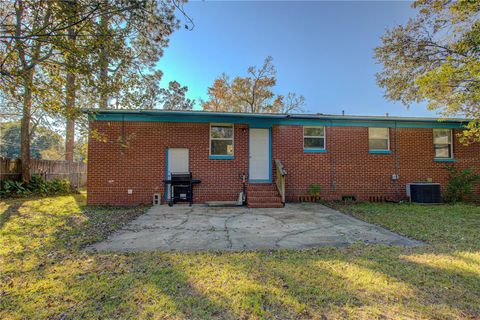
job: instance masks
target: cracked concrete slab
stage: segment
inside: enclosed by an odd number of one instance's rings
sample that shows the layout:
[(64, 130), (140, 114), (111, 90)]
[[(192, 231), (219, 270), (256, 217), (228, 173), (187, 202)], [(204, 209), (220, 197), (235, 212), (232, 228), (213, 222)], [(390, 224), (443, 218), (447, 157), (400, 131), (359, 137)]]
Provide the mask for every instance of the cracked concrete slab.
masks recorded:
[(319, 204), (288, 204), (283, 208), (261, 209), (250, 209), (243, 207), (214, 208), (198, 205), (191, 207), (177, 205), (173, 207), (163, 206), (152, 207), (147, 213), (132, 221), (103, 241), (92, 245), (88, 249), (111, 251), (142, 251), (155, 250), (170, 251), (174, 250), (189, 251), (214, 250), (244, 250), (290, 248), (308, 248), (320, 246), (344, 246), (359, 242), (377, 244), (415, 246), (424, 243), (404, 237), (380, 227), (362, 221)]

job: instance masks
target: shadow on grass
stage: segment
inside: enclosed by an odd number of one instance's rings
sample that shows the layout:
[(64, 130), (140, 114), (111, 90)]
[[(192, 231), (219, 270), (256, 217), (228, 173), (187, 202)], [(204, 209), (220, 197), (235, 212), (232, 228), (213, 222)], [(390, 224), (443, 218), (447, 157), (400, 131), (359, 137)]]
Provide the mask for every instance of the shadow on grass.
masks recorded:
[(190, 253), (179, 256), (173, 256), (176, 266), (184, 272), (191, 286), (232, 313), (237, 319), (252, 318), (262, 318), (266, 319), (277, 318), (281, 319), (300, 318), (311, 318), (305, 310), (303, 303), (294, 296), (289, 295), (279, 282), (270, 282), (265, 278), (260, 278), (256, 275), (266, 276), (261, 269), (265, 264), (255, 258), (260, 253), (227, 253), (223, 254), (209, 253)]
[(23, 201), (17, 200), (17, 201), (5, 206), (0, 214), (0, 228), (1, 230), (8, 221), (9, 221), (13, 214), (14, 215), (18, 215), (18, 208), (22, 206)]
[[(438, 312), (434, 312), (434, 317), (439, 318), (452, 315), (444, 314), (449, 309), (457, 312), (451, 312), (453, 314), (476, 318), (480, 318), (480, 306), (477, 301), (480, 301), (480, 274), (454, 267), (456, 260), (456, 255), (458, 251), (450, 249), (445, 250), (429, 248), (406, 254), (402, 253), (395, 255), (386, 261), (374, 259), (372, 260), (370, 256), (364, 256), (360, 259), (357, 259), (355, 263), (365, 268), (379, 272), (389, 277), (407, 284), (419, 292), (419, 296), (425, 307), (434, 310), (439, 306), (447, 306), (447, 310), (439, 309)], [(427, 256), (424, 262), (416, 261), (410, 258), (421, 257), (425, 255)], [(438, 263), (441, 258), (445, 258), (445, 264)]]
[[(81, 257), (76, 256), (63, 260), (61, 268), (51, 268), (48, 273), (58, 275), (57, 293), (52, 290), (43, 293), (47, 299), (42, 304), (49, 303), (53, 304), (56, 296), (68, 297), (77, 308), (69, 308), (64, 304), (46, 311), (42, 316), (48, 317), (63, 314), (68, 317), (79, 318), (120, 318), (124, 319), (167, 318), (173, 317), (202, 319), (220, 318), (237, 319), (227, 308), (198, 291), (190, 283), (181, 267), (173, 263), (170, 256), (152, 253), (146, 256), (141, 254), (131, 255), (99, 254)], [(71, 273), (72, 268), (75, 272)]]
[[(473, 246), (470, 251), (437, 245), (414, 248), (358, 245), (345, 248), (323, 248), (300, 251), (289, 250), (230, 253), (162, 253), (156, 252), (128, 254), (94, 253), (82, 250), (84, 245), (100, 240), (125, 223), (143, 213), (145, 208), (88, 207), (84, 205), (84, 194), (31, 201), (27, 199), (10, 213), (8, 222), (0, 231), (0, 318), (11, 316), (18, 318), (217, 318), (225, 319), (252, 318), (417, 318), (480, 318), (480, 279), (473, 266), (480, 264), (480, 248)], [(9, 201), (10, 209), (15, 203)]]
[(23, 206), (25, 202), (31, 202), (45, 200), (55, 201), (57, 199), (70, 196), (74, 198), (78, 205), (85, 205), (86, 201), (86, 195), (83, 191), (83, 193), (78, 193), (62, 194), (45, 196), (37, 195), (33, 195), (22, 197), (6, 198), (0, 199), (8, 205), (5, 205), (7, 209), (0, 213), (0, 229), (2, 229), (7, 222), (13, 217), (22, 215), (19, 210)]
[[(269, 283), (286, 292), (282, 295), (292, 297), (304, 304), (305, 314), (313, 316), (319, 312), (329, 318), (352, 312), (366, 318), (379, 317), (394, 318), (402, 316), (413, 318), (480, 318), (480, 276), (461, 270), (450, 270), (406, 260), (405, 255), (440, 254), (434, 249), (410, 249), (375, 246), (369, 247), (360, 246), (356, 248), (328, 249), (326, 248), (301, 252), (279, 251), (268, 254), (261, 253), (235, 260), (235, 267), (252, 276), (261, 283)], [(455, 252), (447, 251), (444, 254), (454, 258)], [(222, 260), (221, 265), (227, 263)]]
[[(116, 229), (130, 220), (145, 212), (146, 207), (122, 208), (84, 206), (84, 195), (78, 195), (41, 199), (27, 199), (23, 202), (9, 202), (10, 216), (16, 216), (5, 230), (1, 230), (0, 248), (0, 267), (2, 271), (0, 285), (0, 318), (15, 315), (19, 318), (61, 318), (67, 316), (86, 318), (148, 318), (154, 315), (169, 318), (173, 316), (192, 318), (236, 318), (227, 309), (203, 295), (191, 286), (182, 269), (173, 263), (170, 255), (154, 254), (119, 255), (115, 254), (93, 254), (81, 250), (84, 245), (100, 240)], [(8, 242), (10, 247), (3, 246)]]

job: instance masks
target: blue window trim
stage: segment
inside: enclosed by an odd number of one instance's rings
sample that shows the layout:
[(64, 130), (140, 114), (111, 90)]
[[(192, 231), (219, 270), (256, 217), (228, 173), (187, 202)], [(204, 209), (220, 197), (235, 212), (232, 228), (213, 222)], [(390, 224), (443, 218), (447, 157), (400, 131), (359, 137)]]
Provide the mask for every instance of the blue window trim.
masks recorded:
[(210, 153), (212, 149), (212, 143), (211, 130), (212, 126), (231, 126), (233, 130), (232, 141), (233, 148), (235, 148), (235, 132), (234, 134), (235, 129), (235, 125), (232, 123), (218, 124), (214, 123), (210, 123), (209, 132), (209, 159), (212, 160), (233, 160), (234, 158), (234, 154), (230, 155), (214, 155), (210, 154)]
[[(272, 130), (269, 126), (268, 128), (262, 127), (252, 127), (252, 126), (248, 128), (250, 129), (268, 129), (269, 133), (269, 179), (248, 179), (249, 184), (250, 183), (272, 183)], [(249, 171), (248, 177), (250, 177), (250, 150), (251, 152), (250, 145), (250, 138), (251, 136), (249, 131), (248, 138), (248, 173)]]
[(327, 150), (325, 149), (304, 149), (304, 151), (303, 149), (304, 153), (327, 153)]
[(441, 162), (447, 163), (451, 163), (456, 162), (456, 159), (452, 158), (434, 158), (434, 162), (436, 162), (443, 163)]
[(393, 152), (390, 150), (369, 150), (369, 153), (372, 154), (390, 154)]
[(232, 155), (209, 155), (209, 159), (212, 160), (234, 160), (234, 156)]

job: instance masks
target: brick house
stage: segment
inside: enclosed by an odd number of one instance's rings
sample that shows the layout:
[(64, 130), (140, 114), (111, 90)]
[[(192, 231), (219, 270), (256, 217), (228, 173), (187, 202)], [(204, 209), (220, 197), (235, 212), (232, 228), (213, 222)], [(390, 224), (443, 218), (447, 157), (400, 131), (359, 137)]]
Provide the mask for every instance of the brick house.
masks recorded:
[[(243, 188), (242, 177), (246, 175), (248, 204), (252, 207), (273, 207), (282, 205), (282, 201), (296, 201), (307, 194), (308, 187), (314, 183), (321, 187), (321, 198), (331, 200), (351, 196), (359, 200), (398, 200), (406, 198), (406, 184), (414, 182), (438, 182), (444, 189), (447, 179), (446, 165), (480, 168), (480, 144), (465, 146), (458, 142), (456, 134), (461, 132), (466, 120), (452, 119), (441, 121), (429, 118), (379, 117), (362, 116), (304, 115), (225, 113), (196, 111), (130, 110), (89, 111), (91, 137), (88, 146), (88, 204), (132, 205), (152, 202), (153, 193), (165, 198), (168, 192), (164, 182), (172, 171), (189, 171), (202, 182), (194, 187), (194, 202), (236, 200)], [(281, 175), (281, 165), (287, 174)]]

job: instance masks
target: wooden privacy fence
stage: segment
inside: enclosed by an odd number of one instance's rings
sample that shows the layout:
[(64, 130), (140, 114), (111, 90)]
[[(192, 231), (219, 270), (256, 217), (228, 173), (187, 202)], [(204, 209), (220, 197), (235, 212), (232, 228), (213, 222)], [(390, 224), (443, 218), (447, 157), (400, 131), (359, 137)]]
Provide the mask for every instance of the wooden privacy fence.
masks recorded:
[[(77, 187), (85, 187), (87, 180), (87, 167), (86, 163), (51, 160), (45, 160), (31, 159), (30, 166), (31, 174), (37, 174), (42, 176), (45, 180), (49, 181), (56, 178), (69, 180), (70, 184)], [(0, 180), (19, 180), (21, 177), (21, 163), (20, 159), (11, 159), (0, 157)]]

